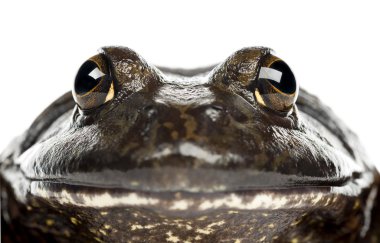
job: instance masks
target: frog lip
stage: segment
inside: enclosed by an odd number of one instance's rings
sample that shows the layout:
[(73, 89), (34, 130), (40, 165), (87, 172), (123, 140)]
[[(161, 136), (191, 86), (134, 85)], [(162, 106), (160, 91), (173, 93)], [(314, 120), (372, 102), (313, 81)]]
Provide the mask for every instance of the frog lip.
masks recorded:
[(339, 186), (324, 186), (304, 187), (296, 188), (292, 187), (286, 188), (257, 188), (253, 190), (231, 191), (198, 192), (180, 191), (152, 191), (130, 190), (115, 188), (105, 188), (93, 187), (86, 185), (77, 185), (44, 181), (32, 181), (30, 184), (30, 193), (35, 196), (55, 201), (62, 204), (68, 204), (80, 206), (96, 208), (123, 207), (140, 207), (149, 208), (153, 210), (177, 212), (182, 213), (186, 211), (192, 212), (219, 209), (255, 210), (270, 209), (293, 209), (319, 205), (320, 207), (324, 207), (338, 200), (349, 197), (355, 197), (362, 193), (362, 189), (370, 186), (373, 182), (373, 178), (370, 174), (358, 179), (347, 181), (345, 185)]
[(0, 179), (5, 179), (6, 183), (12, 186), (20, 200), (25, 201), (30, 200), (30, 196), (45, 200), (51, 203), (65, 204), (83, 207), (100, 208), (108, 209), (111, 207), (139, 207), (155, 210), (182, 214), (186, 211), (191, 213), (217, 209), (226, 210), (234, 209), (239, 210), (292, 209), (317, 206), (324, 207), (336, 201), (338, 202), (348, 198), (354, 198), (361, 194), (363, 188), (369, 188), (374, 181), (374, 175), (370, 171), (365, 173), (361, 178), (357, 178), (353, 180), (348, 180), (343, 186), (334, 186), (292, 187), (261, 188), (229, 191), (225, 190), (209, 192), (209, 191), (194, 192), (186, 191), (152, 191), (132, 190), (124, 188), (110, 188), (93, 185), (76, 184), (66, 180), (31, 180), (26, 178), (21, 171), (13, 167), (2, 172)]
[(340, 187), (345, 185), (352, 179), (351, 177), (333, 178), (325, 178), (305, 176), (288, 175), (272, 172), (261, 172), (245, 170), (235, 171), (230, 171), (210, 169), (195, 169), (197, 170), (174, 168), (164, 168), (159, 170), (150, 168), (151, 169), (137, 169), (126, 172), (107, 170), (99, 172), (73, 173), (63, 176), (46, 177), (41, 180), (35, 177), (30, 179), (37, 181), (43, 181), (53, 183), (57, 185), (63, 184), (77, 186), (82, 186), (102, 189), (118, 189), (147, 192), (179, 192), (202, 193), (248, 191), (271, 189), (304, 188), (323, 187)]

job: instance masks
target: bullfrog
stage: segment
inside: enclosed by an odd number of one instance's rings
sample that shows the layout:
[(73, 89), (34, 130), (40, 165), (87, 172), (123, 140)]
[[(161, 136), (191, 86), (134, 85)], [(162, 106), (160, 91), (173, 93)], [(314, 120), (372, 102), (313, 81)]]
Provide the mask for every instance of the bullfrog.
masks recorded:
[(12, 141), (0, 156), (2, 242), (271, 242), (380, 242), (380, 206), (378, 197), (379, 173), (367, 157), (356, 135), (325, 105), (316, 97), (299, 87), (299, 83), (289, 65), (267, 47), (253, 47), (240, 49), (219, 64), (204, 68), (188, 69), (169, 68), (151, 65), (130, 48), (110, 46), (102, 48), (99, 53), (83, 63), (73, 81), (73, 89), (56, 100), (38, 116), (27, 131)]

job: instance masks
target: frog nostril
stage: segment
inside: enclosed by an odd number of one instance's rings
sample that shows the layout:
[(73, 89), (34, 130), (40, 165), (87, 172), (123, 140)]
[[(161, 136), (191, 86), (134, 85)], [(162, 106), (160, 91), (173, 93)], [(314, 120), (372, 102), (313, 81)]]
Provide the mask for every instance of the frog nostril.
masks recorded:
[(211, 106), (211, 108), (212, 108), (219, 111), (223, 111), (224, 109), (222, 106), (214, 104), (214, 105)]

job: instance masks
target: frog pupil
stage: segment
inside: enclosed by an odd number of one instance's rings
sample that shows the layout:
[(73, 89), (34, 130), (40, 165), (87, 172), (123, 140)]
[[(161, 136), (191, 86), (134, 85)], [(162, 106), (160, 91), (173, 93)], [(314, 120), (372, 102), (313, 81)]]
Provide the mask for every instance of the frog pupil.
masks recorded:
[(271, 84), (282, 92), (289, 94), (295, 93), (296, 89), (296, 81), (294, 76), (288, 65), (285, 62), (281, 61), (277, 61), (273, 63), (268, 67), (262, 67), (260, 71), (259, 79), (264, 79), (270, 82)]
[(75, 79), (75, 85), (74, 83), (75, 92), (80, 95), (87, 93), (99, 84), (102, 78), (105, 74), (99, 69), (98, 65), (94, 62), (89, 60), (84, 63), (80, 68)]

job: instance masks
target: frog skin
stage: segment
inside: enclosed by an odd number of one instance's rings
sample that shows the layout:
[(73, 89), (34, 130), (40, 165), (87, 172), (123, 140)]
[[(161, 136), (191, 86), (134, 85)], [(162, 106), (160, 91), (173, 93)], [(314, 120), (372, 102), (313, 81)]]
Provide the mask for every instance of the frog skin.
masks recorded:
[[(72, 92), (64, 94), (45, 110), (24, 134), (15, 139), (1, 154), (1, 217), (3, 242), (244, 242), (380, 242), (380, 225), (378, 192), (379, 174), (366, 156), (356, 136), (319, 99), (299, 88), (288, 66), (269, 49), (262, 47), (245, 48), (237, 51), (220, 64), (212, 67), (186, 70), (151, 66), (131, 49), (122, 47), (106, 47), (80, 67)], [(89, 76), (97, 81), (96, 86), (84, 80)], [(273, 66), (276, 62), (282, 65), (277, 71)]]

